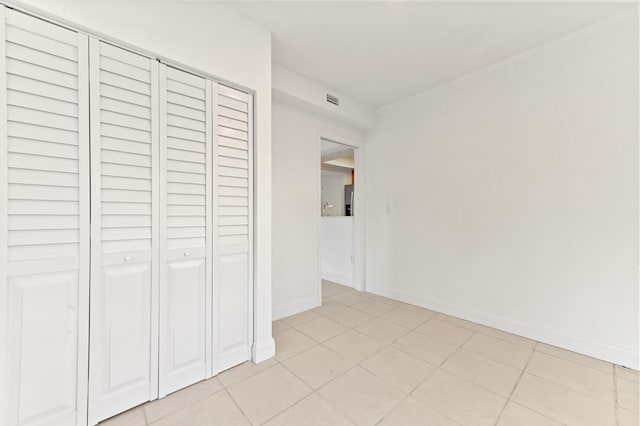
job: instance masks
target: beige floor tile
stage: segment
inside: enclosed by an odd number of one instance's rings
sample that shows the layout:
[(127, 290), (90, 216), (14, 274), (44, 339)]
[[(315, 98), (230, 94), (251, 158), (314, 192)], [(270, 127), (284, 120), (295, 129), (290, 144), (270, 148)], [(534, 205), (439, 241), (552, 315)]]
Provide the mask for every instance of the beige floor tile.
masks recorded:
[(375, 339), (388, 344), (393, 342), (409, 332), (409, 328), (394, 323), (389, 321), (378, 318), (376, 318), (357, 327), (356, 330), (357, 330)]
[(143, 407), (137, 407), (132, 409), (111, 418), (99, 423), (100, 426), (143, 426), (147, 425), (144, 413)]
[(434, 366), (438, 366), (456, 351), (457, 347), (438, 339), (415, 332), (411, 332), (404, 336), (394, 343), (393, 347), (410, 354)]
[(562, 424), (540, 414), (530, 409), (510, 401), (509, 401), (503, 412), (497, 425), (498, 426), (561, 426)]
[(439, 313), (434, 317), (441, 321), (447, 322), (451, 324), (470, 329), (470, 330), (477, 331), (482, 326), (476, 323), (459, 318), (441, 313)]
[(620, 377), (629, 380), (634, 380), (632, 381), (640, 382), (640, 373), (639, 371), (624, 367), (617, 365), (615, 367), (615, 373), (617, 377)]
[(284, 360), (294, 355), (312, 347), (318, 344), (317, 342), (299, 331), (293, 328), (284, 331), (274, 336), (276, 347), (276, 359), (280, 361)]
[(618, 418), (618, 426), (640, 426), (640, 411), (632, 411), (623, 409), (619, 409)]
[(360, 426), (374, 425), (403, 399), (405, 394), (360, 367), (356, 366), (320, 389), (318, 393), (353, 422)]
[(323, 285), (322, 288), (322, 296), (326, 298), (328, 298), (337, 295), (346, 291), (350, 289), (347, 287), (335, 284), (331, 284), (329, 285)]
[(341, 355), (350, 360), (357, 363), (377, 352), (385, 346), (384, 344), (361, 333), (356, 331), (350, 330), (336, 337), (324, 342), (324, 345)]
[(283, 365), (291, 371), (313, 389), (317, 389), (328, 382), (346, 371), (354, 365), (354, 363), (330, 350), (323, 346), (317, 346), (290, 358), (283, 362)]
[(433, 317), (428, 313), (416, 311), (407, 310), (402, 308), (396, 308), (382, 315), (381, 318), (390, 321), (408, 328), (413, 329), (427, 321)]
[(521, 374), (520, 370), (492, 360), (462, 349), (460, 349), (449, 358), (442, 366), (443, 369), (475, 384), (488, 389), (500, 395), (508, 398), (515, 386)]
[(322, 317), (306, 322), (296, 327), (300, 331), (317, 341), (321, 342), (336, 336), (348, 330), (348, 328), (335, 321), (325, 317)]
[(480, 326), (477, 332), (484, 334), (512, 343), (529, 348), (533, 349), (536, 345), (536, 341), (517, 335), (493, 328), (488, 327), (484, 326)]
[(251, 422), (255, 424), (260, 424), (274, 417), (311, 393), (311, 389), (282, 366), (278, 365), (253, 376), (228, 388), (228, 392)]
[(352, 305), (352, 308), (362, 311), (375, 316), (378, 316), (383, 314), (394, 309), (394, 307), (385, 303), (370, 299), (365, 300), (356, 304)]
[(359, 364), (385, 381), (395, 386), (404, 392), (409, 393), (429, 375), (436, 367), (430, 365), (410, 355), (391, 347), (387, 347)]
[(535, 346), (537, 351), (542, 352), (562, 358), (571, 361), (593, 368), (598, 369), (606, 373), (613, 371), (613, 366), (611, 363), (581, 354), (580, 354), (543, 343), (539, 343)]
[(315, 393), (296, 404), (265, 424), (265, 426), (294, 426), (298, 425), (313, 426), (350, 426), (354, 424), (319, 396)]
[(640, 383), (632, 380), (628, 380), (620, 377), (616, 377), (617, 394), (617, 398), (619, 406), (625, 409), (638, 412), (640, 409)]
[(494, 425), (506, 402), (506, 399), (443, 370), (439, 369), (435, 372), (413, 392), (413, 396), (419, 401), (431, 407), (457, 422), (466, 425)]
[(394, 410), (383, 419), (378, 425), (381, 426), (456, 426), (458, 424), (429, 407), (419, 402), (412, 397), (408, 397)]
[(368, 299), (368, 296), (362, 293), (356, 292), (344, 292), (337, 295), (330, 297), (330, 299), (336, 302), (349, 306), (362, 302)]
[(475, 332), (471, 330), (436, 319), (433, 319), (416, 328), (415, 331), (440, 339), (446, 342), (457, 346), (461, 345), (471, 337)]
[(215, 377), (195, 384), (168, 395), (161, 399), (150, 402), (144, 405), (144, 409), (146, 417), (148, 423), (151, 423), (169, 414), (179, 410), (223, 389), (223, 386), (218, 379)]
[(328, 301), (324, 301), (320, 307), (313, 309), (313, 312), (323, 316), (330, 316), (334, 312), (344, 307), (345, 306), (341, 304), (330, 300), (326, 300)]
[(479, 333), (477, 333), (470, 338), (463, 346), (463, 348), (470, 351), (510, 366), (520, 369), (524, 368), (533, 350)]
[(333, 296), (353, 289), (344, 285), (335, 283), (330, 281), (322, 280), (322, 296), (325, 297)]
[(525, 372), (518, 384), (511, 398), (513, 401), (560, 422), (570, 425), (581, 426), (609, 426), (615, 424), (614, 406), (607, 403), (559, 384), (551, 382)]
[(278, 364), (274, 357), (270, 359), (262, 362), (263, 363), (256, 364), (251, 361), (246, 362), (222, 372), (216, 376), (225, 387), (227, 387), (255, 374), (265, 370)]
[(151, 425), (155, 426), (182, 426), (186, 425), (193, 426), (250, 426), (249, 422), (226, 392), (226, 390), (207, 397), (191, 405), (158, 420)]
[(281, 320), (277, 320), (277, 321), (272, 322), (272, 334), (276, 334), (292, 327), (291, 326), (285, 322)]
[(610, 404), (614, 404), (614, 387), (613, 372), (606, 373), (580, 364), (540, 352), (535, 351), (526, 368), (527, 372), (547, 380), (561, 384), (599, 399)]
[(329, 318), (340, 323), (345, 326), (351, 328), (355, 327), (374, 318), (373, 316), (362, 311), (345, 306), (341, 308), (326, 316)]
[(306, 311), (287, 317), (283, 318), (280, 320), (294, 327), (302, 324), (303, 323), (320, 317), (320, 315), (316, 313), (311, 310)]

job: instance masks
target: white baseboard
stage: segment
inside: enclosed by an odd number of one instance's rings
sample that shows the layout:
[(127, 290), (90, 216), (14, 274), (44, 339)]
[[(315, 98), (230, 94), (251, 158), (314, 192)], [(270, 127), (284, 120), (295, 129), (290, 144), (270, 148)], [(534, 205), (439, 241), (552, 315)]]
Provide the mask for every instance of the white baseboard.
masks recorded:
[(272, 310), (272, 317), (273, 321), (283, 318), (305, 311), (321, 306), (321, 301), (317, 295), (313, 295), (308, 297), (299, 299), (286, 304), (282, 304), (278, 306), (274, 306)]
[(325, 271), (321, 271), (321, 277), (323, 280), (327, 280), (332, 282), (354, 288), (354, 281), (353, 276), (349, 275), (343, 275)]
[(367, 285), (366, 291), (382, 296), (387, 297), (450, 315), (491, 327), (551, 345), (638, 370), (640, 366), (640, 354), (605, 345), (595, 342), (587, 341), (558, 333), (553, 331), (541, 329), (530, 325), (470, 310), (458, 308), (440, 303), (401, 293), (383, 287), (372, 285)]
[(260, 363), (274, 357), (275, 355), (275, 342), (273, 338), (260, 342), (253, 343), (252, 354), (252, 361), (255, 363)]

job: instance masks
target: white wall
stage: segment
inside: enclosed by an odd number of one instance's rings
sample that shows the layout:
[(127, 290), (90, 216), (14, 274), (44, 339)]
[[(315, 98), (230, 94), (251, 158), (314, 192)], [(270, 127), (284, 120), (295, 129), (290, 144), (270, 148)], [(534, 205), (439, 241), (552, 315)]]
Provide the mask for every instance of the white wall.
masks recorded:
[(350, 216), (344, 216), (340, 217), (321, 217), (321, 276), (323, 280), (327, 280), (344, 285), (354, 287), (354, 266), (353, 262), (354, 250), (354, 217)]
[(273, 315), (276, 319), (315, 307), (320, 304), (320, 256), (319, 252), (320, 246), (320, 136), (331, 137), (344, 142), (362, 143), (363, 135), (358, 129), (336, 123), (286, 104), (275, 102), (273, 108)]
[[(300, 109), (323, 116), (329, 120), (362, 129), (368, 128), (375, 122), (374, 109), (343, 94), (298, 74), (277, 64), (272, 65), (274, 98), (295, 106)], [(340, 105), (336, 106), (326, 101), (327, 92), (340, 97)]]
[(59, 18), (94, 33), (103, 34), (109, 38), (122, 41), (129, 45), (189, 66), (256, 91), (257, 140), (256, 145), (256, 267), (254, 351), (258, 350), (253, 359), (262, 360), (274, 355), (275, 347), (271, 334), (271, 37), (268, 31), (219, 4), (200, 2), (171, 2), (93, 1), (89, 2), (69, 0), (27, 0), (13, 3), (26, 6), (31, 10), (38, 9), (48, 16)]
[[(368, 289), (607, 360), (638, 368), (638, 343), (638, 44), (637, 11), (631, 12), (543, 46), (454, 82), (384, 108), (366, 142), (366, 276)], [(391, 205), (391, 215), (384, 212), (386, 202)]]

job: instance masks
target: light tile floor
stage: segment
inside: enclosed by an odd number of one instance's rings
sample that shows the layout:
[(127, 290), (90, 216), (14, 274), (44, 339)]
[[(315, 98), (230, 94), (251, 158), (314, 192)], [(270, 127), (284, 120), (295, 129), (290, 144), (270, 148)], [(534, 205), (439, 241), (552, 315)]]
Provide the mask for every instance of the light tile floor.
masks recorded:
[(399, 426), (422, 425), (484, 425), (517, 426), (573, 425), (580, 426), (638, 426), (640, 374), (636, 371), (415, 306), (325, 282), (322, 307), (273, 322), (277, 353), (276, 358), (258, 365), (248, 362), (159, 400), (145, 404), (102, 423), (109, 426), (176, 425), (200, 426), (209, 425), (378, 425)]

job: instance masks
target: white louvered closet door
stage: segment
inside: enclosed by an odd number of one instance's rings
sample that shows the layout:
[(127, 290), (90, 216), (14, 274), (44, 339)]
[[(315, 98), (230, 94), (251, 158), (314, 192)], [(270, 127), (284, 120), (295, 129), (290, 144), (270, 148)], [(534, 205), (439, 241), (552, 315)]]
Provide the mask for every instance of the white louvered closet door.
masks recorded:
[(253, 100), (251, 95), (221, 84), (215, 84), (215, 111), (214, 194), (215, 204), (214, 237), (214, 368), (219, 372), (250, 359), (252, 336), (251, 318), (253, 269), (252, 209), (253, 167), (252, 162)]
[(63, 425), (82, 424), (86, 418), (88, 291), (89, 198), (88, 89), (87, 38), (75, 32), (0, 6), (0, 425), (32, 424)]
[(159, 394), (163, 396), (206, 378), (210, 369), (211, 357), (211, 206), (211, 183), (207, 176), (211, 176), (212, 117), (211, 110), (211, 82), (197, 76), (160, 64), (160, 304), (159, 351), (160, 361)]
[(90, 39), (92, 197), (91, 201), (92, 237), (89, 420), (91, 424), (157, 397), (157, 281), (158, 240), (156, 236), (158, 213), (158, 103), (158, 62), (94, 39)]

